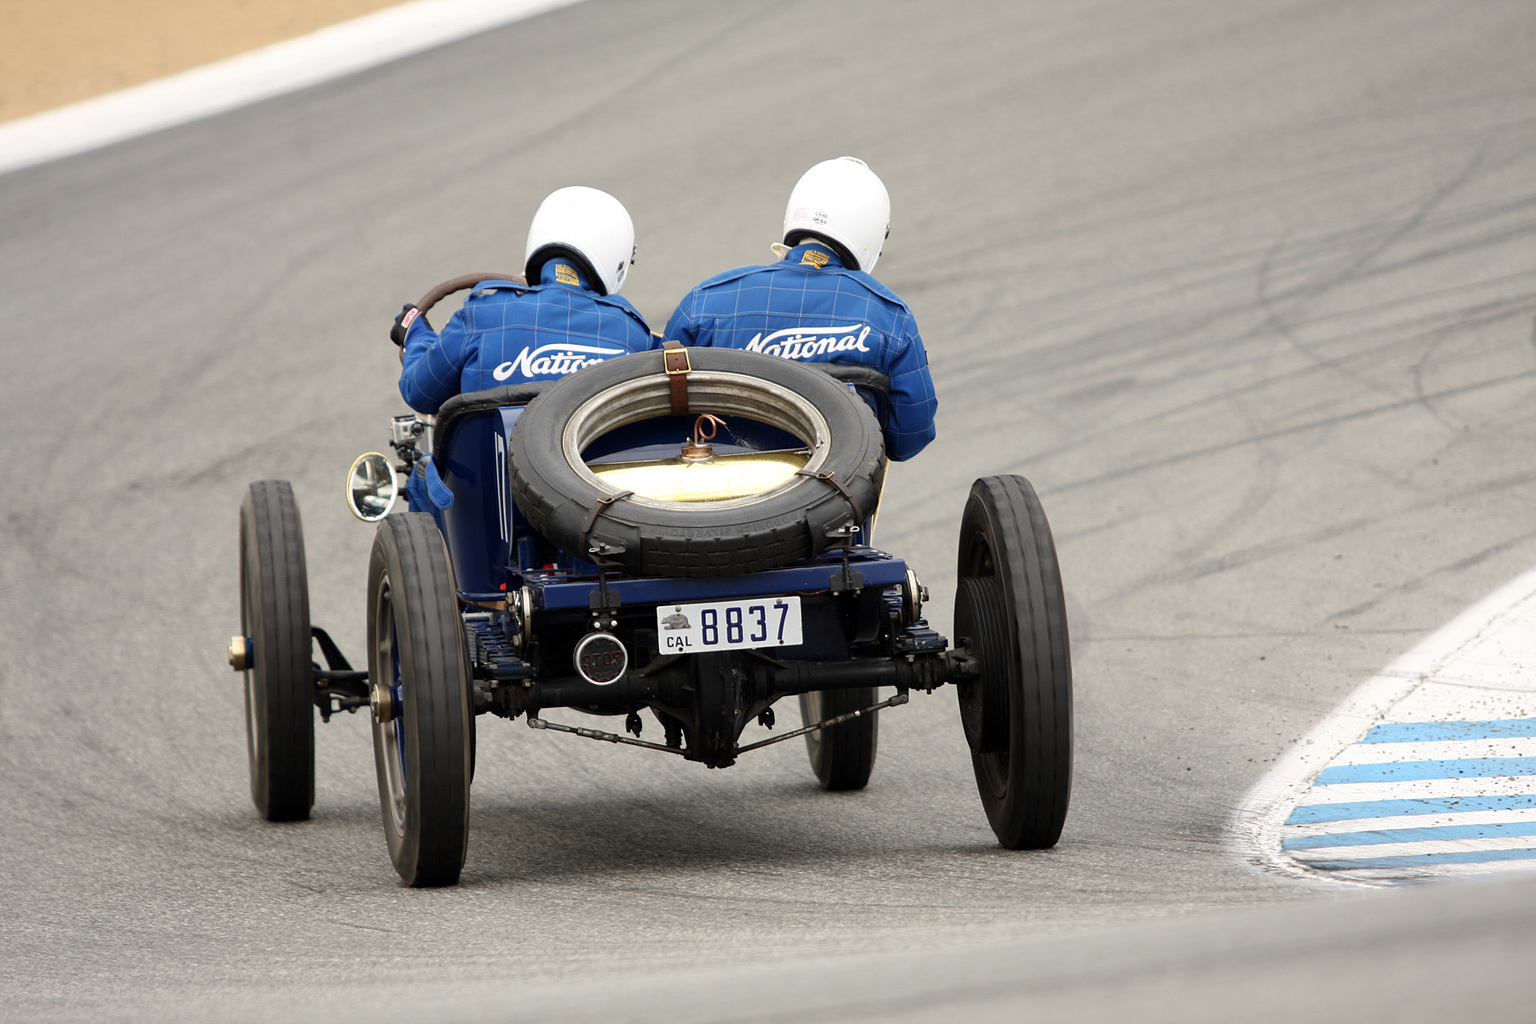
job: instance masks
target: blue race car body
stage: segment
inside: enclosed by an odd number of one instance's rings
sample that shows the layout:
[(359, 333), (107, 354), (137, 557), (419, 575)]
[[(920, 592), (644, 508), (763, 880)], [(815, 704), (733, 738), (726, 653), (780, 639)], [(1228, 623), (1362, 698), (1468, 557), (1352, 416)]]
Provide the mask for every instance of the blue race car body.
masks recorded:
[[(1060, 835), (1067, 811), (1072, 765), (1072, 682), (1063, 590), (1048, 523), (1030, 483), (1019, 476), (983, 477), (973, 484), (962, 515), (956, 569), (955, 650), (922, 617), (926, 591), (907, 562), (870, 544), (885, 467), (881, 437), (887, 382), (864, 367), (808, 366), (745, 351), (672, 347), (584, 368), (558, 381), (455, 396), (432, 419), (396, 416), (391, 437), (399, 463), (375, 452), (359, 457), (347, 475), (353, 514), (377, 525), (368, 568), (367, 669), (354, 669), (328, 634), (310, 622), (303, 530), (290, 484), (273, 480), (251, 483), (240, 511), (241, 631), (229, 644), (230, 665), (243, 674), (252, 799), (269, 821), (306, 819), (315, 800), (314, 716), (369, 709), (386, 843), (399, 877), (415, 887), (455, 883), (466, 859), (477, 717), (523, 718), (529, 726), (668, 752), (716, 769), (759, 747), (804, 735), (812, 769), (824, 789), (866, 786), (875, 760), (878, 710), (907, 703), (910, 692), (954, 684), (983, 807), (1001, 845), (1013, 849), (1050, 847)], [(549, 711), (623, 717), (623, 734), (548, 718)], [(799, 700), (801, 727), (775, 731), (775, 703), (791, 695)], [(468, 275), (435, 288), (418, 307), (493, 275)], [(661, 726), (661, 742), (643, 738), (644, 711)], [(406, 474), (406, 511), (397, 511), (397, 473)], [(753, 721), (769, 730), (767, 738), (740, 742)]]

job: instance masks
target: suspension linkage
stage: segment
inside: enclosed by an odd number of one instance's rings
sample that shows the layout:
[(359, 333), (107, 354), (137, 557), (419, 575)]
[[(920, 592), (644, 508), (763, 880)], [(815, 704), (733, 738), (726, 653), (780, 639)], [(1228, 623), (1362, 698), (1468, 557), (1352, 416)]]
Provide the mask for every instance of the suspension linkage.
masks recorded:
[(530, 728), (568, 733), (599, 741), (636, 746), (681, 755), (685, 753), (683, 749), (596, 730), (570, 726), (545, 720), (530, 712), (526, 720)]
[[(641, 740), (597, 730), (569, 726), (545, 720), (531, 713), (526, 720), (529, 728), (562, 732), (604, 742), (629, 745), (686, 756), (686, 752), (681, 748)], [(911, 697), (905, 692), (900, 692), (889, 699), (868, 708), (855, 710), (772, 738), (736, 748), (737, 754), (757, 749), (837, 725), (883, 709), (907, 704)]]
[(736, 751), (739, 754), (784, 741), (816, 731), (822, 730), (887, 708), (903, 705), (909, 702), (910, 698), (906, 692), (900, 692), (887, 700), (868, 708), (860, 709), (830, 718), (799, 729), (745, 746), (738, 747)]

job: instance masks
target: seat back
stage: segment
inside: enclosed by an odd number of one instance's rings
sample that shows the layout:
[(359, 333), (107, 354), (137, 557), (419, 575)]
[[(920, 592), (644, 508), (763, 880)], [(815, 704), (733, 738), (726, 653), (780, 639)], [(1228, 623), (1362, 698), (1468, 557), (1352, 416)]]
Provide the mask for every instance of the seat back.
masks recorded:
[[(890, 381), (886, 375), (870, 367), (856, 364), (843, 364), (831, 362), (809, 363), (851, 387), (861, 396), (870, 407), (883, 432), (889, 422), (889, 395)], [(871, 510), (866, 520), (860, 527), (853, 539), (854, 545), (871, 545), (878, 512), (878, 506)]]
[(546, 382), (532, 382), (454, 396), (441, 407), (434, 430), (432, 458), (444, 483), (454, 494), (454, 503), (438, 515), (460, 592), (472, 599), (491, 600), (500, 596), (515, 539), (530, 529), (517, 512), (512, 495), (508, 456), (513, 428), (524, 406), (546, 386)]
[(890, 381), (886, 375), (870, 367), (856, 364), (844, 364), (832, 362), (816, 362), (807, 364), (822, 370), (842, 382), (852, 387), (869, 405), (883, 431), (889, 423), (889, 397)]

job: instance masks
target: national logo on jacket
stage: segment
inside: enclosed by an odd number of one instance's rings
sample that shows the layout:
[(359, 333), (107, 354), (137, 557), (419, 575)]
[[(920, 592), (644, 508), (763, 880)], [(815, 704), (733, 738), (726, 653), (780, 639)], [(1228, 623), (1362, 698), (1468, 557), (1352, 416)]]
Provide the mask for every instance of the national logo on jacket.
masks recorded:
[(603, 362), (607, 357), (625, 355), (625, 349), (567, 343), (555, 343), (524, 350), (513, 360), (504, 362), (495, 367), (491, 374), (498, 381), (505, 381), (517, 373), (529, 378), (541, 375), (565, 375), (587, 366)]
[(865, 341), (873, 328), (862, 324), (815, 328), (789, 328), (773, 332), (765, 336), (759, 333), (744, 346), (746, 350), (796, 360), (805, 360), (845, 352), (855, 351), (867, 353), (871, 351)]

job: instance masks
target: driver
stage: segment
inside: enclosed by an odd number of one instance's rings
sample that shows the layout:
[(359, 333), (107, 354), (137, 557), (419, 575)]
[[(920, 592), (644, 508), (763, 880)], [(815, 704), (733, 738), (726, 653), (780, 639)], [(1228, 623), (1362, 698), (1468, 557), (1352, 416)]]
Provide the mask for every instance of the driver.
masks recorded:
[(617, 294), (635, 258), (634, 225), (624, 206), (610, 194), (593, 188), (573, 186), (554, 191), (541, 203), (530, 225), (525, 251), (527, 285), (491, 279), (478, 284), (441, 332), (434, 331), (414, 305), (407, 304), (397, 317), (390, 337), (402, 346), (400, 390), (406, 402), (419, 413), (433, 414), (452, 396), (503, 385), (558, 378), (591, 364), (650, 348), (653, 336), (635, 307)]
[(772, 247), (781, 260), (769, 265), (738, 268), (705, 280), (684, 297), (667, 324), (664, 337), (687, 345), (741, 348), (801, 361), (850, 363), (872, 367), (890, 378), (889, 415), (883, 429), (887, 456), (902, 461), (920, 452), (935, 436), (934, 419), (937, 402), (922, 341), (909, 306), (871, 275), (889, 231), (890, 203), (886, 187), (862, 160), (846, 156), (816, 164), (802, 176), (788, 197), (781, 242)]

